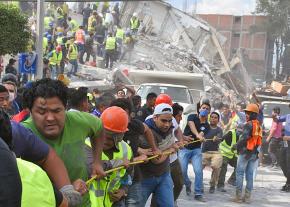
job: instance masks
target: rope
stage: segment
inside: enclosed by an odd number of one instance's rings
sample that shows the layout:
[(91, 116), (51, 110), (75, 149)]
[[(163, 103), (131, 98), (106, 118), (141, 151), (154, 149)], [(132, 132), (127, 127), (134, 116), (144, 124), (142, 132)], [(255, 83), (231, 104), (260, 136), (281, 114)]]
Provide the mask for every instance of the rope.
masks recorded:
[[(148, 161), (156, 158), (163, 155), (169, 155), (173, 153), (173, 152), (164, 150), (164, 152), (159, 155), (154, 155), (149, 157), (145, 160), (135, 161), (129, 163), (129, 166), (138, 165), (136, 164), (141, 164)], [(107, 174), (120, 170), (126, 167), (123, 165), (116, 167), (106, 171), (104, 172)], [(94, 180), (98, 178), (100, 176), (96, 175), (86, 181), (86, 185), (89, 186), (92, 182)], [(196, 143), (201, 141), (200, 140), (196, 140), (194, 141), (189, 142), (186, 144), (184, 144), (179, 147), (180, 148), (190, 144)], [(215, 139), (207, 139), (204, 141), (212, 141)]]

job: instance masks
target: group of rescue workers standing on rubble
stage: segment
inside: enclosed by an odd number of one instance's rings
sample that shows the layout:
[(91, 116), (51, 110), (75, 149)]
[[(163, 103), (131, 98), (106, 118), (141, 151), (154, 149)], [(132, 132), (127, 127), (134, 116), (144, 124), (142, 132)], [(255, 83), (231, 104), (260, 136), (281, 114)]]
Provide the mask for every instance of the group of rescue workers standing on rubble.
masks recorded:
[[(67, 60), (72, 67), (67, 76), (76, 75), (79, 63), (84, 64), (83, 55), (92, 56), (94, 65), (98, 55), (106, 58), (106, 67), (113, 67), (113, 63), (117, 58), (123, 59), (125, 52), (122, 44), (129, 44), (133, 35), (137, 35), (140, 22), (135, 12), (130, 21), (130, 31), (125, 32), (118, 24), (105, 22), (104, 15), (114, 14), (118, 23), (118, 6), (109, 11), (106, 4), (101, 13), (97, 13), (98, 4), (94, 4), (94, 12), (89, 5), (83, 11), (83, 26), (71, 18), (67, 7), (54, 9), (49, 8), (49, 15), (45, 17), (45, 33), (43, 52), (48, 61), (45, 65), (49, 67), (41, 80), (26, 83), (23, 88), (18, 88), (19, 83), (17, 75), (9, 72), (3, 77), (0, 87), (0, 147), (1, 169), (0, 206), (41, 206), (45, 207), (64, 206), (120, 207), (124, 206), (135, 207), (144, 206), (152, 194), (151, 206), (177, 206), (177, 200), (185, 184), (187, 196), (191, 196), (191, 181), (188, 176), (188, 166), (191, 161), (194, 173), (194, 198), (198, 201), (205, 202), (203, 180), (203, 168), (209, 165), (212, 169), (209, 193), (213, 193), (217, 190), (226, 193), (225, 180), (228, 164), (235, 168), (227, 183), (237, 187), (233, 201), (249, 203), (251, 198), (254, 176), (258, 163), (258, 156), (261, 150), (262, 138), (262, 125), (259, 117), (263, 112), (260, 104), (238, 104), (230, 111), (227, 104), (214, 104), (213, 108), (208, 99), (201, 100), (197, 105), (197, 110), (188, 116), (183, 132), (180, 125), (184, 108), (177, 103), (173, 103), (170, 95), (148, 93), (145, 106), (141, 106), (141, 97), (134, 94), (134, 90), (127, 86), (127, 95), (123, 89), (118, 90), (116, 94), (102, 93), (96, 89), (90, 94), (87, 88), (69, 89), (61, 80), (54, 80), (57, 76), (64, 73), (64, 65)], [(281, 166), (287, 181), (282, 190), (290, 192), (290, 172), (288, 140), (290, 140), (288, 116), (280, 116), (276, 114), (272, 120), (286, 123), (284, 141), (284, 147), (281, 151)], [(244, 176), (247, 182), (244, 194), (242, 194)], [(97, 51), (93, 46), (97, 41)]]

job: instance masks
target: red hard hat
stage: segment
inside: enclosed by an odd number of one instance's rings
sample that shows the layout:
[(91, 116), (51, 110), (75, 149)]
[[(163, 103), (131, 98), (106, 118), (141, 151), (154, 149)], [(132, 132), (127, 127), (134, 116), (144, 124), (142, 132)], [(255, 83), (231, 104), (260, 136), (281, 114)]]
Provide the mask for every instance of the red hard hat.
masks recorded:
[(159, 95), (158, 95), (155, 102), (155, 106), (162, 103), (169, 104), (171, 107), (173, 104), (172, 100), (170, 96), (166, 94), (161, 94)]
[(128, 114), (121, 108), (116, 106), (112, 106), (104, 110), (101, 116), (101, 119), (103, 123), (103, 127), (108, 130), (114, 132), (119, 133), (123, 133), (127, 131), (128, 121)]
[(59, 44), (56, 48), (56, 51), (59, 52), (63, 49), (62, 48)]

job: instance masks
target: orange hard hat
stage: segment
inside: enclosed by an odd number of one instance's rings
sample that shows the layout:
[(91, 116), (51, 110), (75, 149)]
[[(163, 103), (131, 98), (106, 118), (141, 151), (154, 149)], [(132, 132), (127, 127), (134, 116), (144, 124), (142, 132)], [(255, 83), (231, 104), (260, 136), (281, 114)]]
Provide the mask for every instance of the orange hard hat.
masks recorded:
[(62, 48), (59, 44), (56, 48), (56, 51), (59, 52), (63, 49)]
[(166, 94), (161, 94), (159, 95), (158, 95), (155, 102), (155, 106), (162, 103), (169, 104), (171, 107), (173, 104), (172, 100), (170, 96)]
[(112, 106), (104, 110), (101, 116), (101, 119), (103, 123), (103, 127), (108, 130), (114, 132), (119, 133), (123, 133), (127, 131), (128, 121), (128, 114), (121, 108), (116, 106)]
[(256, 113), (258, 114), (259, 112), (259, 108), (257, 104), (256, 104), (250, 103), (252, 104), (248, 104), (245, 110), (244, 108), (244, 112), (245, 111)]

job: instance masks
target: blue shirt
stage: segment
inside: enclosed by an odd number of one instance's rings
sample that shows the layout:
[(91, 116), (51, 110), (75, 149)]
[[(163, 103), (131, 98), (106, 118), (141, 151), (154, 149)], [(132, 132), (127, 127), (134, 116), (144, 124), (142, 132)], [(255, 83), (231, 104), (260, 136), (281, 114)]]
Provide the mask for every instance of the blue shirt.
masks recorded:
[(49, 151), (49, 146), (34, 134), (31, 130), (26, 128), (17, 122), (11, 121), (12, 133), (12, 142), (13, 150), (16, 155), (16, 157), (20, 157), (25, 160), (32, 162), (38, 162), (45, 159), (48, 155)]
[(284, 132), (285, 136), (290, 136), (290, 114), (286, 114), (288, 115), (283, 115), (279, 117), (278, 118), (278, 122), (285, 122)]

